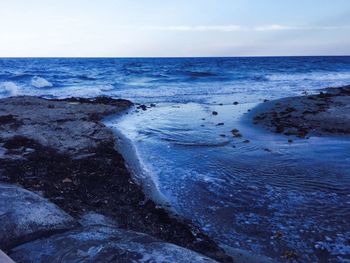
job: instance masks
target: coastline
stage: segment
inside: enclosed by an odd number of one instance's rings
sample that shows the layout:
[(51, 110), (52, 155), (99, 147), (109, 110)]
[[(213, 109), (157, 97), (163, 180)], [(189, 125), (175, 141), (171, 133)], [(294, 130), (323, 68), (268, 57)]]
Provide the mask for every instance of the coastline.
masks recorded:
[(125, 164), (128, 170), (131, 174), (133, 179), (141, 186), (146, 196), (155, 202), (159, 206), (163, 208), (175, 216), (178, 214), (164, 195), (159, 191), (157, 186), (153, 179), (147, 173), (142, 163), (139, 155), (135, 146), (129, 138), (125, 135), (114, 125), (110, 123), (110, 119), (121, 118), (126, 117), (119, 115), (117, 116), (109, 116), (104, 118), (103, 122), (107, 127), (111, 128), (115, 136), (116, 142), (116, 148), (118, 152), (122, 155), (125, 160)]
[[(107, 128), (108, 120), (111, 116), (120, 116), (131, 107), (131, 103), (123, 100), (117, 101), (110, 99), (83, 99), (49, 100), (33, 97), (18, 97), (0, 100), (0, 110), (5, 113), (0, 115), (0, 122), (4, 126), (0, 132), (1, 144), (0, 153), (7, 155), (5, 159), (1, 156), (0, 184), (3, 182), (20, 184), (25, 188), (42, 195), (55, 203), (75, 219), (79, 219), (89, 212), (95, 212), (113, 219), (120, 229), (131, 230), (148, 234), (166, 242), (171, 242), (198, 252), (222, 262), (230, 262), (228, 255), (232, 256), (238, 263), (242, 261), (236, 256), (245, 252), (228, 249), (225, 254), (222, 248), (203, 233), (189, 221), (176, 216), (176, 211), (171, 211), (165, 199), (160, 195), (152, 181), (140, 186), (137, 177), (142, 169), (142, 165), (138, 160), (136, 151), (132, 143), (121, 133)], [(311, 136), (348, 135), (348, 122), (344, 121), (344, 116), (347, 117), (350, 86), (326, 89), (319, 94), (285, 98), (274, 101), (267, 101), (258, 105), (243, 118), (248, 118), (254, 123), (253, 127), (273, 131), (282, 135), (305, 138)], [(89, 178), (89, 173), (93, 173), (97, 163), (99, 172), (111, 174), (112, 170), (104, 170), (107, 164), (112, 167), (116, 156), (118, 160), (117, 171), (122, 173), (125, 178), (121, 183), (129, 186), (120, 188), (125, 199), (132, 198), (132, 203), (122, 204), (123, 213), (113, 211), (112, 207), (119, 207), (121, 203), (112, 203), (116, 195), (105, 198), (111, 194), (110, 188), (105, 185), (114, 182), (109, 179), (104, 184), (102, 202), (88, 203), (92, 200), (79, 200), (81, 207), (77, 210), (76, 203), (71, 200), (66, 201), (66, 196), (50, 196), (45, 188), (40, 183), (36, 184), (30, 181), (35, 173), (30, 167), (33, 163), (41, 160), (41, 164), (33, 168), (38, 170), (42, 169), (43, 162), (49, 162), (48, 166), (43, 166), (46, 171), (53, 168), (53, 172), (45, 183), (61, 184), (65, 187), (58, 189), (62, 191), (76, 184), (75, 179), (67, 176), (67, 172), (78, 173), (82, 171), (85, 176), (95, 184), (103, 182), (103, 177), (96, 180), (95, 175)], [(43, 103), (48, 112), (62, 106), (84, 108), (83, 112), (54, 115), (34, 116), (34, 120), (30, 120), (28, 112), (21, 117), (17, 112), (11, 112), (16, 107), (30, 107), (34, 109), (40, 108)], [(92, 133), (71, 135), (84, 137), (83, 144), (78, 141), (73, 148), (60, 142), (62, 134), (61, 127), (70, 131), (77, 129), (80, 133), (86, 129)], [(37, 132), (42, 128), (36, 117), (40, 117), (47, 127), (52, 127), (49, 119), (54, 117), (55, 129), (49, 130), (48, 134)], [(13, 248), (29, 240), (17, 242), (17, 245), (6, 248), (5, 252), (11, 252)], [(259, 262), (259, 256), (253, 256), (249, 253), (250, 262)], [(86, 127), (78, 130), (80, 123), (75, 120), (76, 115)], [(102, 159), (93, 164), (89, 162), (95, 162), (96, 152)], [(97, 134), (99, 135), (90, 142), (95, 141), (96, 145), (90, 143), (88, 138), (92, 138)], [(68, 196), (78, 189), (76, 188), (68, 189)], [(25, 133), (34, 127), (32, 137)], [(50, 137), (58, 135), (59, 139), (50, 141)], [(58, 174), (60, 182), (51, 181)], [(338, 124), (346, 126), (337, 127), (339, 116), (343, 120)], [(41, 236), (34, 236), (29, 243), (33, 242)], [(56, 230), (43, 236), (57, 234)], [(330, 121), (333, 130), (327, 130)], [(174, 225), (177, 236), (172, 235)], [(19, 173), (23, 173), (25, 178), (20, 178)], [(280, 131), (280, 125), (284, 126), (283, 132)], [(27, 136), (21, 135), (21, 128)], [(19, 167), (31, 170), (29, 173)], [(98, 144), (104, 139), (108, 139), (102, 144)], [(68, 144), (74, 142), (71, 137)], [(58, 169), (53, 167), (58, 163)], [(78, 170), (71, 167), (78, 166)], [(39, 115), (44, 113), (34, 113)], [(136, 193), (137, 197), (132, 196)]]
[[(221, 262), (231, 262), (231, 258), (213, 241), (203, 233), (189, 221), (171, 215), (145, 196), (141, 187), (135, 183), (126, 167), (124, 159), (115, 149), (116, 140), (111, 130), (101, 123), (102, 118), (108, 115), (121, 113), (133, 104), (124, 100), (115, 100), (107, 98), (85, 99), (48, 100), (35, 97), (23, 97), (4, 98), (0, 102), (2, 113), (0, 120), (3, 126), (0, 135), (2, 147), (5, 153), (1, 159), (2, 169), (0, 178), (1, 182), (21, 185), (27, 189), (41, 194), (76, 219), (91, 211), (102, 214), (115, 220), (120, 228), (145, 233), (164, 241), (174, 243), (198, 252)], [(40, 235), (33, 238), (27, 237), (7, 247), (5, 252), (25, 242), (33, 243)], [(50, 235), (46, 231), (45, 236)]]

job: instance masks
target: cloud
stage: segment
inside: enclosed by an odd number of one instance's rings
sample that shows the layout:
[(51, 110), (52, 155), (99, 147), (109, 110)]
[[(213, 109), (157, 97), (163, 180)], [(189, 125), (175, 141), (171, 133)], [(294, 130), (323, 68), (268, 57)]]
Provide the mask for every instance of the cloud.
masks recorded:
[(238, 25), (219, 25), (215, 26), (146, 26), (142, 28), (145, 29), (150, 30), (179, 31), (220, 31), (227, 32), (238, 31), (242, 31), (245, 29)]
[(284, 25), (275, 24), (273, 25), (269, 25), (257, 26), (252, 28), (252, 31), (273, 31), (290, 30), (296, 30), (299, 28), (297, 27), (286, 26)]
[(292, 26), (276, 24), (270, 25), (247, 26), (239, 25), (224, 25), (204, 26), (206, 25), (192, 26), (181, 25), (179, 26), (143, 26), (139, 29), (145, 30), (164, 31), (192, 31), (205, 32), (209, 31), (226, 32), (247, 32), (251, 31), (255, 32), (274, 31), (284, 31), (297, 30), (301, 31), (306, 30), (333, 30), (346, 29), (350, 29), (350, 26)]

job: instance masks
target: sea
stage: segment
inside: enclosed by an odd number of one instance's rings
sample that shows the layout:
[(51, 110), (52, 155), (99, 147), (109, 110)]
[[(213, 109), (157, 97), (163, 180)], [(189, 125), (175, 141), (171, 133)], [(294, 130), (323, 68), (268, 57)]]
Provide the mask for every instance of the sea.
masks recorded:
[[(27, 95), (52, 98), (110, 96), (132, 100), (136, 105), (126, 115), (107, 118), (104, 123), (113, 129), (125, 143), (126, 160), (136, 160), (139, 168), (134, 174), (141, 182), (151, 181), (156, 191), (176, 213), (191, 220), (218, 243), (272, 258), (279, 262), (350, 262), (350, 138), (343, 136), (321, 137), (313, 136), (308, 139), (291, 138), (273, 133), (253, 125), (248, 113), (264, 101), (299, 95), (317, 93), (324, 88), (350, 85), (350, 57), (259, 57), (213, 58), (0, 58), (0, 97)], [(231, 129), (238, 129), (244, 137), (236, 138), (231, 135)], [(145, 111), (138, 108), (138, 104), (153, 105)]]

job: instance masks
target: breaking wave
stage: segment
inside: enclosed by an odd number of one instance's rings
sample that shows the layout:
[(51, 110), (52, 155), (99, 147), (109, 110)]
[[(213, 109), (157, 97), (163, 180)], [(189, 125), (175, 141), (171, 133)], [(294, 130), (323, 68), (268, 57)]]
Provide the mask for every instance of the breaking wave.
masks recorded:
[(41, 77), (36, 76), (32, 78), (31, 83), (32, 86), (38, 88), (44, 88), (53, 87), (53, 84), (45, 79)]
[(1, 96), (14, 96), (18, 95), (19, 89), (19, 87), (13, 82), (2, 82), (4, 83), (0, 83), (0, 92)]

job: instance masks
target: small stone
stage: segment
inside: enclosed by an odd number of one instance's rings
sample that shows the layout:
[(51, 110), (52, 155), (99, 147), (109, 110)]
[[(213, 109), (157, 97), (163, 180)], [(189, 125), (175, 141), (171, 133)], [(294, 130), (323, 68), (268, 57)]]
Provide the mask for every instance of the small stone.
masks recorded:
[(233, 104), (234, 105), (238, 105), (239, 104), (236, 100)]
[(147, 110), (147, 106), (143, 104), (139, 106), (138, 105), (137, 109), (143, 109), (141, 110), (145, 111)]
[(72, 183), (72, 180), (68, 178), (66, 178), (61, 181), (64, 183)]
[(241, 137), (242, 137), (242, 136), (239, 131), (238, 129), (233, 129), (231, 132), (233, 136), (238, 138)]
[(213, 110), (212, 115), (216, 116), (217, 114), (218, 116), (218, 112), (214, 111)]

